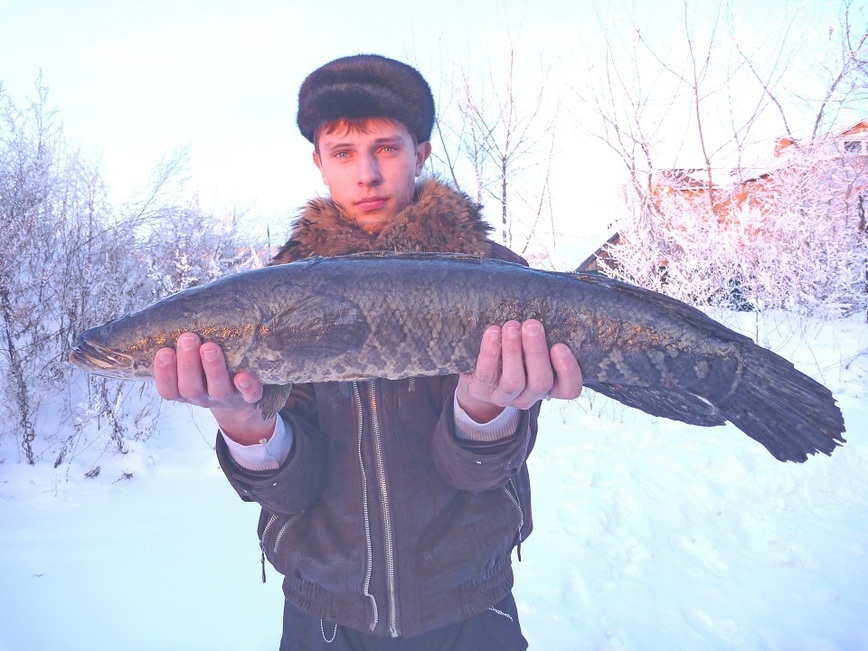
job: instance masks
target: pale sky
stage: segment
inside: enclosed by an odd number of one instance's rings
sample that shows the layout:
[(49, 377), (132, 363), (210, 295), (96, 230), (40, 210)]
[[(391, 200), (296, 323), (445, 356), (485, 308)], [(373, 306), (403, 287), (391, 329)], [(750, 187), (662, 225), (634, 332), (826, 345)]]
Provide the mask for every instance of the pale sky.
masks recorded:
[[(462, 56), (459, 48), (471, 38), (482, 44), (492, 37), (489, 15), (503, 14), (498, 2), (460, 2), (412, 3), (390, 0), (375, 3), (266, 1), (243, 2), (204, 0), (90, 1), (0, 0), (0, 79), (16, 100), (31, 92), (33, 78), (42, 69), (69, 139), (103, 160), (106, 176), (124, 188), (143, 181), (164, 152), (189, 146), (195, 174), (205, 193), (233, 188), (240, 198), (258, 196), (263, 207), (278, 209), (291, 200), (303, 201), (320, 181), (310, 161), (310, 147), (295, 127), (296, 93), (303, 78), (315, 68), (336, 57), (367, 51), (401, 59), (415, 58), (433, 87), (438, 81), (438, 58)], [(535, 19), (535, 30), (558, 18), (549, 13), (546, 20)], [(286, 186), (298, 186), (297, 196), (286, 196)], [(527, 3), (511, 2), (518, 12), (526, 11)]]
[[(616, 26), (624, 14), (640, 15), (638, 20), (665, 35), (669, 22), (677, 29), (685, 8), (678, 0), (634, 4), (621, 1), (622, 10), (588, 0), (444, 0), (428, 3), (382, 0), (377, 3), (203, 0), (114, 0), (98, 1), (0, 0), (0, 81), (19, 105), (31, 93), (34, 77), (42, 70), (68, 142), (96, 161), (119, 202), (147, 183), (149, 174), (167, 152), (187, 147), (191, 156), (191, 184), (214, 209), (234, 203), (283, 222), (308, 198), (325, 190), (310, 158), (311, 147), (295, 127), (296, 93), (303, 78), (315, 68), (336, 57), (363, 52), (377, 53), (415, 63), (440, 97), (449, 70), (468, 61), (498, 67), (513, 42), (529, 70), (545, 61), (558, 71), (555, 83), (564, 87), (552, 200), (570, 233), (597, 241), (616, 210), (618, 162), (582, 131), (583, 114), (570, 95), (569, 86), (581, 88), (594, 31), (603, 23)], [(809, 19), (832, 21), (837, 3), (812, 0)], [(800, 4), (773, 0), (778, 10)]]

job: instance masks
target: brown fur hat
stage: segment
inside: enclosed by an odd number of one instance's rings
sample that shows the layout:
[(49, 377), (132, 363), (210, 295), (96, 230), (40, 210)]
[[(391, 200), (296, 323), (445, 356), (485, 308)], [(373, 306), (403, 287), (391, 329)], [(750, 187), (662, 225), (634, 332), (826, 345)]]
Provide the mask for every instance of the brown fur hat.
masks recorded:
[(429, 85), (416, 69), (404, 63), (378, 55), (360, 54), (334, 60), (317, 69), (307, 77), (300, 87), (297, 122), (302, 135), (313, 143), (318, 129), (322, 124), (340, 119), (389, 118), (404, 124), (420, 143), (430, 140), (435, 114), (435, 105)]

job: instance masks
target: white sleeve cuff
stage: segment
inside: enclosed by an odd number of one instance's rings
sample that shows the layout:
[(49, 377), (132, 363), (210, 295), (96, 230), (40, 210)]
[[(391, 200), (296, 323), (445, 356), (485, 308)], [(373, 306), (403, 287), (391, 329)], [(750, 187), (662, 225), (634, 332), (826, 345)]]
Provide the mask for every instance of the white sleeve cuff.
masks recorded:
[(515, 435), (520, 421), (520, 411), (515, 407), (506, 407), (497, 417), (486, 423), (481, 424), (474, 421), (464, 410), (460, 405), (456, 396), (454, 400), (454, 407), (456, 436), (460, 439), (477, 442), (497, 442)]
[(293, 439), (293, 433), (291, 425), (278, 415), (274, 432), (270, 439), (264, 439), (257, 444), (249, 445), (244, 445), (232, 440), (221, 431), (223, 438), (227, 445), (231, 458), (244, 469), (254, 471), (268, 471), (277, 470), (287, 459), (292, 449)]

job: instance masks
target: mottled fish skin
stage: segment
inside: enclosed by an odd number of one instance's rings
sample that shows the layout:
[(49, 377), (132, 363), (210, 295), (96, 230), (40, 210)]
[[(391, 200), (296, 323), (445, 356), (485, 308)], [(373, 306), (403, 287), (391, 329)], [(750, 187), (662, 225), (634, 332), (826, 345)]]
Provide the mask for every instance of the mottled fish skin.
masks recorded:
[[(173, 295), (147, 308), (82, 333), (71, 352), (71, 360), (86, 371), (123, 379), (152, 379), (152, 361), (158, 348), (172, 346), (181, 332), (191, 331), (223, 347), (230, 371), (249, 370), (261, 383), (283, 387), (296, 383), (442, 375), (469, 371), (473, 368), (483, 332), (487, 325), (538, 317), (545, 325), (550, 343), (567, 343), (581, 364), (585, 386), (648, 413), (703, 426), (719, 425), (729, 420), (781, 460), (803, 461), (817, 451), (829, 454), (843, 439), (844, 421), (828, 389), (795, 369), (789, 362), (678, 300), (600, 276), (542, 271), (495, 260), (448, 254), (382, 253), (311, 259), (238, 274)], [(264, 412), (278, 407), (288, 389), (276, 390)]]

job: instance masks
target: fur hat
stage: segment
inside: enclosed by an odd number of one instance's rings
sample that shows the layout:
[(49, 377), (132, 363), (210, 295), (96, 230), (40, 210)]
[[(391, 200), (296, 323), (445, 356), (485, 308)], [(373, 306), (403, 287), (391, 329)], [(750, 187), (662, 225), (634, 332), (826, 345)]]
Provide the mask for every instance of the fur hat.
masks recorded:
[(297, 123), (303, 136), (313, 143), (318, 128), (324, 123), (339, 119), (389, 118), (404, 124), (420, 143), (430, 139), (435, 113), (434, 101), (429, 85), (416, 69), (406, 64), (382, 56), (360, 54), (334, 60), (317, 69), (307, 77), (300, 87)]

